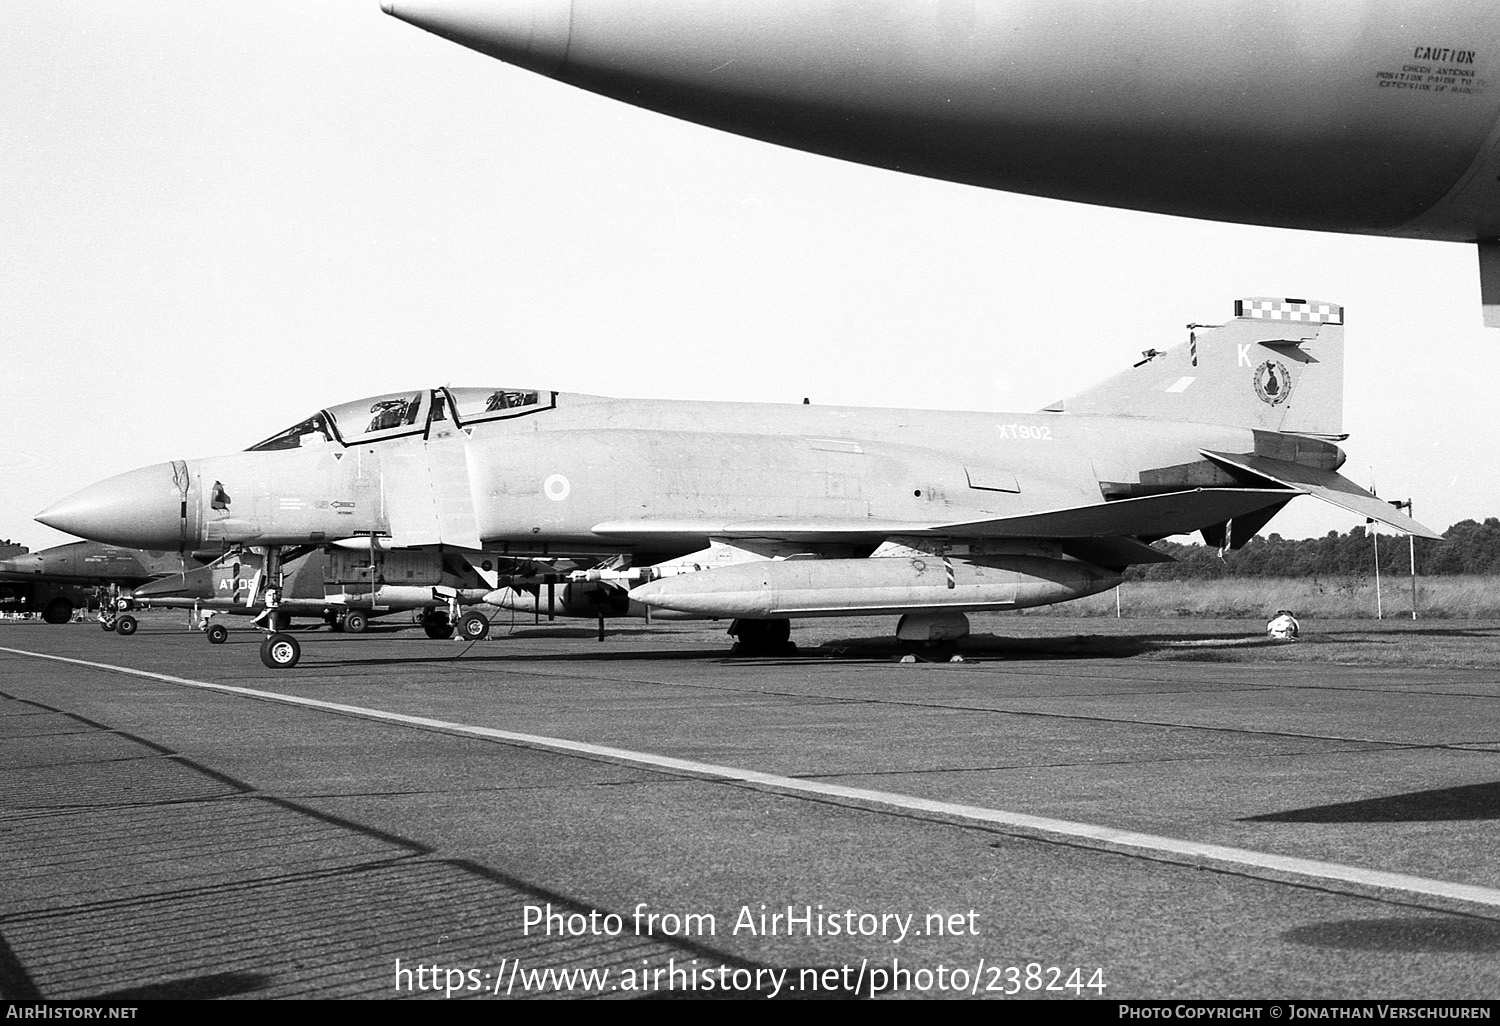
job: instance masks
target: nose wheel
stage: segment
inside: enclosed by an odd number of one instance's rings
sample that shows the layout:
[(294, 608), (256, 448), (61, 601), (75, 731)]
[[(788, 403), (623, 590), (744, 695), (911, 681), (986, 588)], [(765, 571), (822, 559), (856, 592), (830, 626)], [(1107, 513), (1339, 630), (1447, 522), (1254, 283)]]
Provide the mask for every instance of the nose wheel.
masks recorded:
[(290, 634), (278, 632), (270, 635), (261, 643), (260, 656), (264, 665), (273, 669), (281, 669), (294, 667), (300, 659), (301, 652), (300, 645), (296, 638)]

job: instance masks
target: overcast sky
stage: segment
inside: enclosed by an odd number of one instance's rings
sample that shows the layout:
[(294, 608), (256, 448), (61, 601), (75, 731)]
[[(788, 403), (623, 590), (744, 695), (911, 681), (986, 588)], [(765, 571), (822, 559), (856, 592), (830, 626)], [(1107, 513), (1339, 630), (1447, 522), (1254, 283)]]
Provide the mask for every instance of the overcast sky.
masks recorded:
[[(856, 166), (719, 133), (586, 94), (484, 57), (382, 14), (377, 0), (271, 2), (7, 0), (0, 48), (0, 535), (39, 548), (71, 540), (30, 520), (42, 508), (98, 479), (147, 464), (237, 451), (323, 406), (415, 385), (507, 385), (630, 396), (1027, 411), (1075, 391), (1185, 337), (1184, 324), (1228, 320), (1235, 297), (1295, 295), (1344, 303), (1347, 315), (1346, 475), (1392, 498), (1414, 497), (1418, 519), (1441, 531), (1459, 519), (1498, 515), (1500, 332), (1482, 329), (1472, 247), (1212, 224), (1021, 197)], [(1362, 520), (1303, 497), (1266, 529), (1292, 538), (1348, 529)]]

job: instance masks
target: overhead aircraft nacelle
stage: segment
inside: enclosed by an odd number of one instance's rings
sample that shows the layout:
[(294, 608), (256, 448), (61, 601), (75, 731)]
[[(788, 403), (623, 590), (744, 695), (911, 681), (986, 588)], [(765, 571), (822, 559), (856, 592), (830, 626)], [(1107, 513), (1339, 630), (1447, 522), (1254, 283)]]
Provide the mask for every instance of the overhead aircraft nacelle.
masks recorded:
[[(865, 0), (650, 0), (385, 0), (388, 14), (515, 65), (606, 96), (716, 128), (834, 157), (989, 188), (1198, 218), (1328, 231), (1487, 243), (1500, 238), (1500, 11), (1495, 3), (1415, 0), (1274, 4), (1258, 0), (988, 0)], [(1500, 303), (1500, 249), (1481, 247), (1487, 306)]]

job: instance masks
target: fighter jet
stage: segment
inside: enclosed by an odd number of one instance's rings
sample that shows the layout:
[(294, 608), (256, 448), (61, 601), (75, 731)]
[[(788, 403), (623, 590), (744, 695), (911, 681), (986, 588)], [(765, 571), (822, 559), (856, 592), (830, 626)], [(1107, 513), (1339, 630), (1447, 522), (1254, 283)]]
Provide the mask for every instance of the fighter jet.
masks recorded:
[[(86, 541), (74, 542), (0, 561), (0, 610), (39, 612), (48, 624), (68, 623), (75, 609), (87, 607), (91, 601), (101, 605), (101, 621), (108, 630), (115, 627), (116, 602), (123, 596), (128, 601), (128, 589), (167, 575), (182, 572), (185, 563), (174, 545), (154, 552)], [(190, 554), (186, 558), (187, 566), (199, 566), (202, 559)]]
[[(264, 547), (273, 561), (262, 579), (276, 582), (275, 556), (287, 546), (350, 545), (375, 550), (456, 553), (468, 561), (516, 561), (486, 600), (521, 609), (555, 591), (557, 559), (582, 564), (565, 576), (566, 599), (592, 614), (731, 619), (742, 651), (778, 650), (787, 643), (791, 618), (872, 614), (899, 615), (898, 637), (921, 640), (962, 637), (970, 610), (1009, 610), (1064, 601), (1113, 588), (1129, 565), (1164, 560), (1150, 541), (1197, 530), (1214, 545), (1239, 548), (1293, 497), (1307, 493), (1412, 534), (1438, 536), (1335, 472), (1342, 463), (1343, 308), (1299, 299), (1248, 299), (1225, 325), (1190, 327), (1187, 339), (1164, 351), (1147, 350), (1131, 369), (1033, 415), (621, 399), (520, 388), (420, 388), (331, 406), (236, 455), (152, 465), (91, 485), (36, 517), (59, 530), (120, 544), (244, 544)], [(267, 666), (295, 665), (301, 651), (294, 636), (278, 632), (261, 646)]]
[(220, 644), (228, 638), (228, 627), (212, 617), (219, 613), (255, 617), (277, 631), (285, 628), (292, 617), (312, 617), (326, 622), (337, 631), (363, 633), (370, 619), (393, 612), (420, 610), (427, 635), (438, 639), (452, 637), (457, 626), (469, 638), (486, 625), (463, 619), (458, 612), (460, 605), (479, 603), (497, 584), (456, 555), (418, 550), (383, 553), (364, 542), (347, 547), (305, 548), (281, 553), (282, 577), (279, 605), (268, 610), (262, 585), (265, 558), (257, 552), (235, 548), (209, 565), (157, 579), (132, 590), (131, 598), (147, 607), (186, 608), (206, 614), (200, 624), (211, 643)]
[(854, 6), (841, 0), (656, 0), (645, 5), (603, 0), (386, 0), (382, 9), (406, 22), (532, 72), (668, 115), (786, 146), (904, 172), (1014, 192), (1199, 218), (1327, 231), (1477, 243), (1486, 324), (1500, 324), (1500, 5), (1480, 0), (1368, 0), (1358, 3), (1267, 3), (1262, 0), (1162, 0), (1148, 4), (1108, 0), (867, 0)]

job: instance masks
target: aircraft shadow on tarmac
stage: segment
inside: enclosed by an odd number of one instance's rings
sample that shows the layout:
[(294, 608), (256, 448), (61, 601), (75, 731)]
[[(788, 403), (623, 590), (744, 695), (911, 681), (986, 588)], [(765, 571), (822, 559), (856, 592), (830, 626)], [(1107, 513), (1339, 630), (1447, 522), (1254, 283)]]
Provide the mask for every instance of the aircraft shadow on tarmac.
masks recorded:
[(1494, 782), (1415, 792), (1248, 817), (1242, 822), (1301, 823), (1377, 823), (1475, 821), (1500, 819), (1500, 782)]
[(1284, 932), (1281, 938), (1289, 942), (1314, 947), (1383, 952), (1438, 953), (1482, 953), (1500, 951), (1500, 923), (1471, 918), (1418, 916), (1414, 915), (1364, 920), (1341, 920), (1305, 925)]
[[(921, 661), (945, 662), (954, 651), (966, 660), (1122, 659), (1169, 650), (1187, 659), (1215, 661), (1215, 654), (1225, 650), (1285, 645), (1257, 634), (1238, 637), (1181, 634), (1125, 636), (1083, 635), (1038, 638), (974, 634), (956, 644), (923, 649), (889, 636), (836, 639), (817, 645), (799, 646), (793, 654), (736, 658), (732, 661), (766, 665), (794, 665), (811, 661), (890, 662), (914, 650)], [(496, 634), (482, 649), (420, 639), (423, 645), (445, 645), (434, 652), (378, 658), (337, 659), (340, 664), (365, 666), (447, 661), (462, 657), (466, 661), (533, 662), (579, 662), (641, 660), (696, 661), (730, 659), (728, 646), (695, 650), (671, 649), (624, 651), (594, 644), (569, 653), (506, 652), (502, 647), (507, 640), (597, 639), (594, 629), (564, 628)], [(610, 639), (630, 635), (651, 635), (650, 629), (607, 632)], [(318, 658), (315, 648), (304, 652), (304, 663)]]
[(225, 972), (172, 980), (95, 995), (93, 999), (122, 1002), (144, 1000), (214, 999), (238, 996), (256, 991), (268, 985), (272, 978), (270, 974)]

